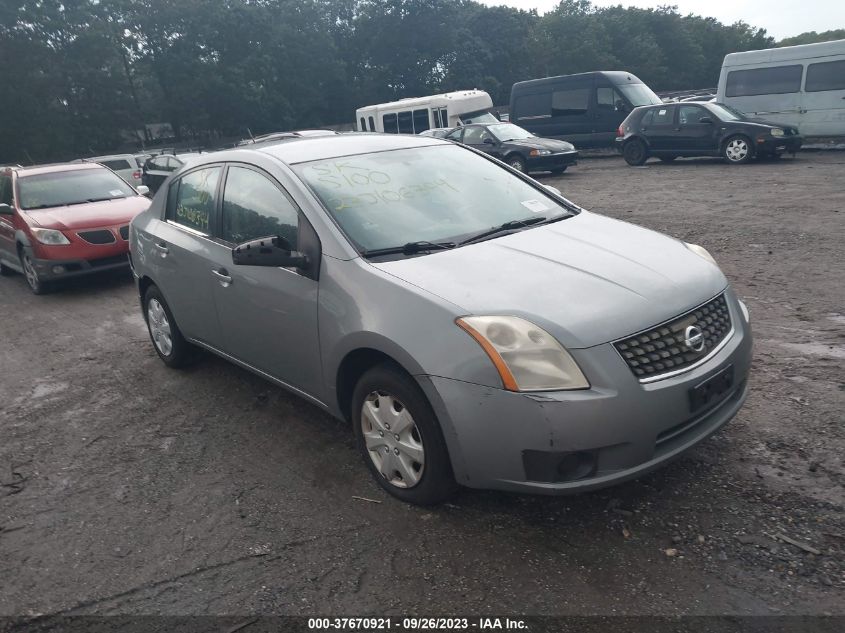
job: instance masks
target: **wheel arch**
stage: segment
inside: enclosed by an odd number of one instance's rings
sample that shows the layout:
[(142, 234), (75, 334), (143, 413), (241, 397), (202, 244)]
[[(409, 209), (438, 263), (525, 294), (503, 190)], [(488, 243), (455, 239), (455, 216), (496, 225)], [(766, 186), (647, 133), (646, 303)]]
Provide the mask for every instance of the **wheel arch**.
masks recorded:
[(721, 140), (719, 145), (720, 155), (724, 156), (726, 146), (729, 140), (736, 137), (741, 137), (747, 141), (752, 158), (757, 155), (757, 148), (752, 137), (747, 133), (743, 131), (732, 131), (725, 134)]

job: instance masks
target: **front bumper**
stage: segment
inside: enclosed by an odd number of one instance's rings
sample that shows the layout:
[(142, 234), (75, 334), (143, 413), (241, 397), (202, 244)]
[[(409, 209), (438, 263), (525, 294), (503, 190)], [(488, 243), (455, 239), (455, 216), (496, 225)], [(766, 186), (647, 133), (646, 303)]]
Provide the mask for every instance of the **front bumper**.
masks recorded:
[(799, 150), (803, 142), (803, 137), (799, 135), (789, 135), (791, 136), (775, 137), (767, 136), (759, 137), (756, 143), (757, 151), (765, 153), (785, 153), (783, 152), (795, 153)]
[(115, 255), (87, 260), (83, 259), (33, 259), (33, 263), (38, 273), (39, 279), (43, 281), (50, 281), (96, 273), (103, 271), (126, 268), (130, 265), (126, 253)]
[(528, 156), (526, 160), (526, 169), (530, 171), (551, 171), (577, 164), (579, 154), (577, 150), (572, 151), (556, 153), (544, 156)]
[[(583, 350), (570, 350), (591, 382), (590, 389), (578, 391), (519, 393), (433, 376), (419, 378), (441, 422), (457, 482), (469, 487), (547, 494), (566, 494), (604, 487), (643, 475), (688, 450), (726, 424), (738, 412), (746, 397), (752, 345), (751, 331), (730, 288), (725, 292), (735, 329), (728, 343), (705, 363), (683, 374), (646, 384), (637, 380), (610, 343)], [(689, 390), (729, 366), (733, 366), (733, 386), (721, 399), (696, 412), (690, 410)]]

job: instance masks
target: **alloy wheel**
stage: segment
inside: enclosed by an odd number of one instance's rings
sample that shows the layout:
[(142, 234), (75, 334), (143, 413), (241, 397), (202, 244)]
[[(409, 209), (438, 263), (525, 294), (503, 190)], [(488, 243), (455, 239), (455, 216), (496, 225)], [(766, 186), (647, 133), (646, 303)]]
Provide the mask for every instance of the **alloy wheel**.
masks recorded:
[(364, 441), (369, 455), (376, 468), (389, 483), (398, 488), (412, 488), (419, 483), (424, 471), (425, 453), (421, 435), (409, 410), (395, 397), (383, 391), (374, 391), (367, 396), (362, 406), (361, 425)]
[(147, 311), (148, 323), (152, 340), (160, 353), (164, 356), (169, 356), (173, 349), (173, 342), (171, 328), (165, 311), (158, 299), (153, 298), (148, 301)]
[(41, 284), (34, 266), (31, 259), (27, 253), (21, 253), (21, 261), (27, 282), (32, 289), (37, 291), (39, 289)]
[(728, 160), (732, 162), (741, 162), (749, 155), (749, 147), (747, 141), (741, 138), (733, 138), (726, 144), (725, 154)]

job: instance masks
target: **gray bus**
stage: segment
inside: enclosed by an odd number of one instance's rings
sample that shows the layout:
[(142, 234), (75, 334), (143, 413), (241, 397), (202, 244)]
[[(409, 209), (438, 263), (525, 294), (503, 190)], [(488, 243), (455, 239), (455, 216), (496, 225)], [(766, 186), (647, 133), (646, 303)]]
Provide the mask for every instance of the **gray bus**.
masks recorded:
[(615, 140), (617, 128), (635, 106), (661, 104), (660, 99), (652, 90), (633, 74), (622, 71), (600, 71), (579, 74), (551, 77), (518, 82), (512, 88), (510, 103), (510, 121), (538, 136), (566, 140), (579, 147), (593, 147), (612, 146)]

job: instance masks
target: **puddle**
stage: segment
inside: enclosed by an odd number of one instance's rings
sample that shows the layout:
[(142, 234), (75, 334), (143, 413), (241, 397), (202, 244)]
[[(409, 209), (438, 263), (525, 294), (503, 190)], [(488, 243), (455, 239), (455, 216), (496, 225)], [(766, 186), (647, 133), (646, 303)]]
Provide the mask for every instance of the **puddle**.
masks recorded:
[(831, 357), (841, 359), (845, 359), (845, 347), (838, 345), (822, 343), (794, 343), (780, 342), (779, 345), (797, 352), (803, 355)]

